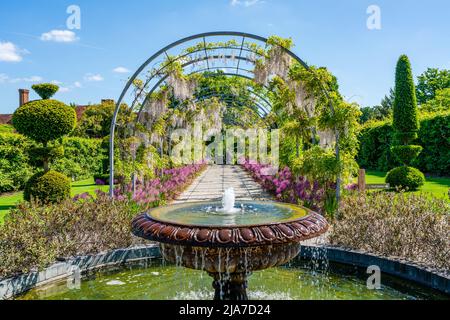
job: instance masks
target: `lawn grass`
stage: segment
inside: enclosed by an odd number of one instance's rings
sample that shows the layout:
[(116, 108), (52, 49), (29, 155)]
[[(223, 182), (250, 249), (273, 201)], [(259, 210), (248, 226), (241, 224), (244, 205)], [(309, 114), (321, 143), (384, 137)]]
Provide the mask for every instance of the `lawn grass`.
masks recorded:
[[(439, 198), (448, 199), (448, 191), (450, 188), (450, 178), (446, 178), (426, 178), (426, 182), (424, 186), (419, 190), (414, 193), (427, 193)], [(366, 184), (381, 184), (385, 183), (385, 179), (386, 173), (384, 172), (372, 171), (368, 170), (366, 173)]]
[[(101, 190), (106, 192), (110, 188), (107, 186), (99, 186), (95, 185), (94, 178), (85, 180), (79, 181), (72, 183), (72, 187), (71, 192), (73, 196), (87, 192), (95, 196), (95, 190)], [(4, 196), (0, 196), (0, 224), (2, 224), (5, 216), (9, 211), (12, 208), (18, 203), (23, 200), (23, 192), (15, 192), (17, 193), (9, 194)]]

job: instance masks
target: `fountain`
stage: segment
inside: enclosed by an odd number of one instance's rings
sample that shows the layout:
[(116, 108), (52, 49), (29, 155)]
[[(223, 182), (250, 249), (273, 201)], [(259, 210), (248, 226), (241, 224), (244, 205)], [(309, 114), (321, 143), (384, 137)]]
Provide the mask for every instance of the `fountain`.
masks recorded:
[(247, 300), (247, 280), (253, 271), (263, 270), (285, 264), (297, 256), (300, 251), (300, 242), (316, 237), (327, 231), (329, 225), (322, 216), (303, 207), (273, 202), (239, 201), (240, 207), (235, 207), (234, 189), (230, 188), (224, 192), (222, 203), (214, 202), (196, 202), (156, 208), (135, 218), (132, 223), (133, 233), (137, 236), (160, 243), (162, 255), (168, 261), (188, 268), (206, 271), (214, 280), (215, 300)]
[(236, 213), (242, 210), (239, 210), (241, 209), (235, 208), (235, 196), (234, 189), (232, 188), (227, 188), (224, 193), (222, 200), (222, 206), (223, 206), (221, 210), (226, 213), (230, 214)]

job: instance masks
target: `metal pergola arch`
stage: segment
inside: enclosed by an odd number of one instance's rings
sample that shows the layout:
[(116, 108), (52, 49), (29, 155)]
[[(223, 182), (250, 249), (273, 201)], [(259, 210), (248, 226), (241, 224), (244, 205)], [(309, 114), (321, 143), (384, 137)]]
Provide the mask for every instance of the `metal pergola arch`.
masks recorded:
[(200, 97), (195, 100), (196, 102), (201, 101), (203, 101), (213, 97), (216, 97), (227, 103), (235, 103), (240, 106), (246, 108), (247, 108), (257, 113), (259, 117), (263, 119), (266, 114), (267, 116), (268, 112), (262, 106), (255, 102), (254, 105), (259, 110), (256, 110), (245, 104), (234, 96), (233, 95), (214, 93), (215, 92), (211, 92), (208, 94)]
[[(248, 33), (231, 31), (217, 31), (198, 34), (183, 38), (176, 41), (159, 50), (144, 62), (135, 72), (126, 84), (117, 102), (111, 123), (110, 138), (110, 148), (109, 152), (110, 160), (110, 186), (109, 194), (113, 198), (114, 190), (114, 138), (118, 113), (125, 96), (134, 82), (146, 67), (156, 60), (160, 56), (164, 54), (170, 59), (167, 51), (190, 41), (198, 39), (203, 39), (205, 56), (208, 68), (210, 71), (209, 61), (211, 58), (208, 54), (208, 49), (206, 43), (206, 37), (228, 36), (233, 37), (242, 37), (242, 43), (240, 48), (240, 53), (238, 57), (233, 57), (239, 60), (247, 60), (241, 55), (244, 49), (249, 49), (244, 47), (245, 39), (251, 39), (267, 44), (268, 39), (264, 37)], [(314, 72), (302, 59), (290, 50), (286, 48), (282, 48), (287, 54), (315, 76)], [(144, 91), (146, 87), (162, 70), (154, 74), (147, 80), (145, 84), (137, 95), (133, 104), (134, 105)], [(337, 159), (340, 160), (339, 137), (339, 132), (335, 129), (336, 141), (335, 153)], [(336, 196), (338, 203), (340, 198), (340, 191), (341, 179), (338, 173), (336, 184)], [(330, 98), (328, 99), (331, 112), (334, 113), (334, 107)], [(329, 97), (328, 91), (322, 85), (322, 90), (325, 95)], [(240, 67), (239, 61), (236, 70), (236, 75), (239, 73)], [(187, 56), (193, 52), (184, 54)], [(223, 58), (223, 56), (219, 56), (218, 59)], [(203, 51), (199, 48), (198, 52)], [(231, 49), (239, 49), (237, 47)]]
[[(146, 97), (143, 102), (138, 112), (137, 121), (139, 121), (141, 112), (143, 108), (148, 102), (150, 98), (152, 93), (153, 93), (165, 82), (169, 75), (163, 75), (157, 82), (149, 91), (146, 95)], [(217, 56), (211, 56), (208, 58), (203, 57), (201, 58), (189, 61), (181, 65), (183, 69), (188, 66), (202, 61), (207, 61), (211, 58), (221, 59), (223, 57), (215, 55)], [(238, 69), (236, 73), (231, 73), (225, 72), (220, 75), (243, 77), (250, 80), (254, 80), (252, 78), (246, 75), (239, 73), (239, 71), (244, 71), (251, 74), (254, 72), (252, 70)], [(228, 69), (237, 69), (233, 67), (221, 67), (209, 67), (205, 69), (201, 69), (190, 73), (189, 75), (204, 72), (215, 70)], [(239, 61), (243, 60), (249, 62), (252, 60), (244, 57), (239, 57)], [(132, 104), (131, 108), (133, 108), (139, 97), (137, 96)], [(147, 80), (147, 81), (143, 88), (147, 86), (151, 80)], [(140, 92), (141, 95), (143, 93), (143, 89)], [(231, 56), (227, 56), (225, 57), (231, 58)], [(154, 79), (154, 75), (152, 79)]]
[[(231, 94), (219, 94), (212, 91), (208, 91), (210, 92), (206, 92), (194, 100), (196, 102), (206, 100), (212, 97), (216, 97), (221, 98), (228, 99), (227, 102), (237, 102), (241, 103), (241, 106), (244, 106), (242, 101), (241, 101)], [(263, 106), (262, 104), (257, 101), (252, 101), (253, 105), (257, 107), (258, 111), (258, 115), (262, 118), (268, 115), (269, 113), (267, 106)], [(245, 107), (249, 107), (251, 106), (247, 106)], [(251, 109), (255, 111), (257, 110)]]

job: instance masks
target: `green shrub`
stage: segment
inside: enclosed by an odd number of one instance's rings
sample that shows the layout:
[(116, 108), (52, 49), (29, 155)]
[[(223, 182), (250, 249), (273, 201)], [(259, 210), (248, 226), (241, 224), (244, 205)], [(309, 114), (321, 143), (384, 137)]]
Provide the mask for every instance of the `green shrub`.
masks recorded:
[(61, 102), (54, 100), (41, 100), (29, 102), (17, 109), (13, 115), (13, 124), (18, 132), (38, 142), (43, 143), (58, 139), (71, 132), (74, 128), (76, 124), (76, 114), (73, 108), (70, 107)]
[(88, 198), (80, 201), (66, 200), (59, 204), (48, 206), (43, 206), (34, 202), (20, 204), (17, 208), (12, 210), (5, 219), (4, 225), (0, 229), (0, 277), (7, 277), (31, 271), (36, 268), (41, 269), (46, 267), (55, 261), (57, 257), (68, 258), (80, 255), (97, 254), (103, 251), (127, 247), (141, 242), (132, 236), (131, 229), (132, 218), (138, 213), (138, 209), (133, 203), (128, 201), (111, 200), (107, 195), (99, 194), (96, 199)]
[(416, 190), (420, 187), (425, 183), (425, 178), (422, 172), (415, 168), (406, 166), (402, 166), (393, 169), (389, 171), (386, 177), (386, 183), (389, 183), (392, 188), (406, 188), (409, 190)]
[(33, 169), (29, 164), (27, 150), (32, 144), (30, 140), (21, 135), (12, 133), (0, 133), (0, 192), (7, 192), (16, 191), (23, 188), (26, 182), (33, 173)]
[(295, 160), (292, 166), (293, 174), (305, 176), (311, 181), (317, 181), (322, 184), (325, 185), (333, 184), (336, 180), (337, 175), (340, 169), (341, 171), (341, 177), (344, 182), (348, 182), (351, 177), (356, 174), (358, 170), (358, 166), (356, 162), (352, 157), (345, 153), (341, 153), (340, 164), (337, 160), (334, 150), (330, 149), (325, 149), (319, 146), (315, 146), (310, 149), (304, 151), (300, 158)]
[(32, 88), (43, 100), (49, 99), (59, 90), (59, 86), (49, 83), (43, 83), (41, 84), (36, 84), (32, 86)]
[(402, 55), (398, 61), (396, 70), (395, 95), (393, 109), (394, 107), (393, 122), (393, 127), (394, 125), (396, 139), (398, 143), (404, 145), (409, 144), (417, 137), (417, 133), (419, 129), (419, 125), (417, 111), (417, 105), (416, 92), (410, 62), (406, 55)]
[(340, 205), (340, 219), (334, 222), (331, 230), (330, 239), (332, 244), (386, 256), (400, 257), (415, 262), (450, 271), (450, 246), (449, 219), (450, 206), (447, 200), (435, 199), (423, 194), (380, 192), (366, 194), (357, 194), (343, 198)]
[(408, 166), (413, 161), (417, 158), (422, 151), (424, 149), (420, 146), (416, 145), (403, 145), (401, 146), (395, 146), (391, 148), (392, 153), (394, 154), (401, 163)]
[(24, 200), (30, 201), (33, 199), (37, 200), (43, 203), (57, 203), (62, 201), (70, 197), (70, 193), (71, 183), (69, 179), (64, 175), (55, 171), (50, 171), (46, 172), (40, 172), (32, 176), (26, 184), (24, 191)]
[(109, 181), (110, 175), (108, 174), (97, 174), (93, 176), (95, 181), (99, 180), (105, 182), (105, 183), (109, 183)]

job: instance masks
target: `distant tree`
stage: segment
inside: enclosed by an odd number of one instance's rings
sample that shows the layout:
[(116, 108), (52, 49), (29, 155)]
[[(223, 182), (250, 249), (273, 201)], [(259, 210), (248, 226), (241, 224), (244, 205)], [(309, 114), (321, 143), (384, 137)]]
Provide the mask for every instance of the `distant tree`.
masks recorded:
[[(88, 138), (104, 138), (110, 134), (111, 123), (114, 112), (116, 106), (114, 101), (106, 101), (99, 104), (89, 106), (84, 112), (75, 131), (74, 129), (73, 135)], [(118, 128), (126, 128), (125, 124), (129, 122), (134, 115), (132, 112), (130, 115), (130, 110), (126, 104), (122, 104), (117, 119)]]
[(389, 94), (385, 96), (382, 100), (380, 105), (378, 109), (381, 116), (385, 118), (392, 116), (395, 97), (395, 93), (393, 89), (391, 87)]
[(364, 107), (360, 109), (361, 113), (362, 113), (360, 119), (360, 123), (365, 123), (371, 120), (375, 119), (374, 112), (375, 114), (374, 108), (372, 107)]
[(379, 105), (372, 107), (365, 107), (361, 108), (362, 114), (360, 118), (360, 123), (365, 123), (371, 120), (383, 120), (392, 116), (395, 93), (391, 87), (389, 94), (384, 97)]
[(422, 111), (429, 112), (433, 112), (450, 110), (450, 88), (446, 88), (444, 89), (438, 90), (436, 91), (436, 95), (434, 99), (428, 101), (420, 106), (420, 110)]
[(111, 122), (113, 115), (115, 107), (114, 103), (106, 102), (101, 104), (93, 105), (89, 106), (84, 112), (74, 133), (74, 135), (86, 137), (91, 138), (102, 138), (109, 135)]
[(416, 89), (417, 91), (417, 98), (420, 105), (425, 103), (430, 100), (434, 99), (436, 96), (436, 92), (443, 89), (450, 88), (450, 70), (440, 70), (436, 68), (428, 68), (425, 72), (418, 77), (418, 81)]

